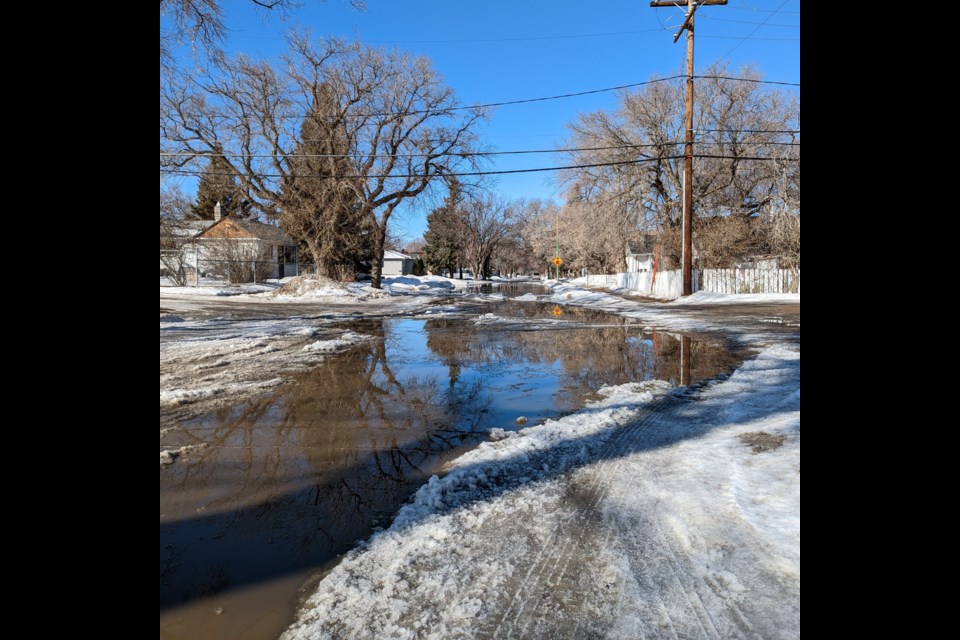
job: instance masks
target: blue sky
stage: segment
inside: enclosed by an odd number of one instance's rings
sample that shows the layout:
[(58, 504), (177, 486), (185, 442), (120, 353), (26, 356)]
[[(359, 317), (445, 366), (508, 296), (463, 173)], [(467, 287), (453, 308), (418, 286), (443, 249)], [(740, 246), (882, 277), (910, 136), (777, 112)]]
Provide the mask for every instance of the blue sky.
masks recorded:
[[(256, 9), (250, 0), (223, 0), (229, 32), (226, 49), (258, 57), (276, 57), (284, 47), (283, 36), (292, 26), (307, 26), (315, 36), (334, 35), (359, 39), (366, 44), (397, 48), (428, 57), (463, 103), (485, 103), (563, 94), (641, 82), (655, 74), (668, 75), (683, 71), (685, 56), (683, 40), (673, 45), (672, 36), (684, 16), (680, 8), (649, 8), (649, 0), (582, 2), (563, 0), (490, 0), (480, 3), (432, 0), (368, 0), (365, 13), (352, 9), (346, 0), (304, 0), (303, 6), (284, 15)], [(701, 6), (696, 15), (696, 69), (725, 57), (734, 69), (745, 63), (754, 63), (768, 80), (800, 82), (800, 0), (730, 0), (727, 6)], [(496, 108), (479, 133), (493, 150), (548, 149), (564, 143), (567, 125), (580, 112), (615, 108), (616, 92)], [(502, 176), (496, 186), (507, 197), (556, 197), (558, 189), (550, 172)], [(491, 170), (556, 166), (556, 155), (494, 156)], [(412, 210), (397, 218), (395, 231), (410, 238), (422, 234), (426, 212)], [(183, 183), (185, 192), (193, 192), (192, 182)]]

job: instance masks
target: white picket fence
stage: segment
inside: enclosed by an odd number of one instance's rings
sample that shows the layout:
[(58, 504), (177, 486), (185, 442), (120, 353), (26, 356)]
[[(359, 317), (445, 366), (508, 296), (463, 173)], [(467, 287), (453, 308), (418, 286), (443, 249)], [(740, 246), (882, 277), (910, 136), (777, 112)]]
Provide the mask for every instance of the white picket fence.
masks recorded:
[(800, 293), (800, 270), (765, 268), (746, 268), (744, 269), (709, 269), (703, 270), (700, 280), (701, 285), (700, 290), (721, 293)]
[[(800, 270), (764, 268), (750, 268), (748, 269), (710, 269), (693, 271), (693, 289), (721, 293), (800, 293)], [(655, 298), (672, 299), (679, 297), (682, 293), (682, 275), (680, 270), (658, 272), (654, 281), (653, 272), (635, 272), (606, 275), (590, 275), (585, 277), (587, 285), (622, 288)]]
[[(649, 297), (665, 299), (671, 299), (679, 297), (682, 293), (682, 275), (680, 270), (656, 272), (656, 279), (652, 271), (620, 273), (611, 275), (594, 275), (586, 276), (587, 284), (591, 286), (603, 286), (627, 289)], [(697, 291), (698, 274), (695, 270), (693, 276), (693, 288)]]

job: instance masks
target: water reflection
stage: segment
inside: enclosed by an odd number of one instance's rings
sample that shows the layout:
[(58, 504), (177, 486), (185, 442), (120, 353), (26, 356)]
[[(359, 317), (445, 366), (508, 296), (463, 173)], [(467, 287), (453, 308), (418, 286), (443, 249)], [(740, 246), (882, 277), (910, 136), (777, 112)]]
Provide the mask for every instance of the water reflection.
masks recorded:
[[(549, 325), (478, 326), (464, 319), (358, 321), (344, 326), (374, 339), (330, 360), (266, 395), (184, 425), (183, 436), (209, 444), (200, 460), (161, 470), (160, 567), (160, 609), (175, 604), (323, 566), (386, 523), (399, 506), (449, 458), (482, 440), (491, 427), (516, 428), (516, 419), (524, 415), (532, 423), (578, 409), (600, 386), (657, 378), (681, 385), (729, 369), (734, 357), (716, 345), (649, 331), (608, 316), (603, 326), (564, 328), (564, 323)], [(524, 318), (550, 317), (548, 305), (524, 304), (511, 313)], [(596, 313), (571, 308), (564, 317), (592, 323)], [(285, 592), (269, 595), (291, 606), (296, 593)]]

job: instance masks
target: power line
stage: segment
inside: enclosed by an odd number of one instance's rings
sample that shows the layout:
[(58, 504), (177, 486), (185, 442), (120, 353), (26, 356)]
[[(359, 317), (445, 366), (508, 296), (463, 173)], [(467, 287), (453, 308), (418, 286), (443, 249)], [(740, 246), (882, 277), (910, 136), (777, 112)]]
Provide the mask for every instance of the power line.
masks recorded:
[[(436, 157), (437, 154), (413, 153), (385, 154), (249, 154), (214, 153), (161, 152), (160, 157), (217, 157), (280, 158), (386, 158), (409, 157)], [(521, 150), (456, 153), (447, 154), (461, 158), (472, 157), (482, 157), (502, 155), (536, 154), (610, 150), (619, 149), (667, 146), (680, 143), (667, 142), (660, 144), (630, 144), (596, 147), (568, 148)]]
[(775, 13), (796, 14), (800, 14), (802, 11), (797, 11), (789, 10), (783, 11), (779, 9), (775, 10), (765, 9), (759, 9), (746, 6), (734, 5), (727, 5), (727, 9), (734, 9), (743, 11), (747, 11), (761, 13)]
[[(426, 114), (437, 114), (504, 106), (541, 102), (615, 91), (633, 88), (677, 79), (683, 76), (676, 75), (663, 78), (657, 78), (647, 81), (597, 89), (548, 96), (488, 103), (466, 106), (433, 109), (413, 110), (401, 114), (395, 113), (346, 113), (345, 116), (370, 118), (371, 117), (395, 117), (399, 115), (406, 116)], [(279, 118), (287, 119), (308, 118), (310, 114), (300, 115), (296, 114), (284, 115), (280, 114)]]
[(765, 23), (752, 21), (731, 19), (715, 17), (710, 15), (701, 14), (700, 16), (709, 20), (734, 23), (758, 25), (773, 27), (796, 28), (800, 28), (801, 25), (770, 23)]
[[(684, 156), (663, 156), (654, 158), (635, 159), (609, 162), (523, 169), (464, 172), (445, 172), (437, 175), (456, 177), (468, 177), (567, 170), (644, 163), (682, 158)], [(256, 173), (255, 176), (263, 178), (304, 178), (327, 179), (372, 179), (405, 178), (423, 178), (423, 175), (409, 174), (349, 175), (286, 175), (266, 173)], [(160, 169), (161, 173), (184, 175), (196, 175), (235, 176), (238, 174), (226, 172), (208, 172), (192, 170), (174, 169)]]
[(752, 37), (752, 33), (755, 33), (755, 31), (745, 36), (736, 36), (714, 35), (707, 35), (701, 34), (699, 37), (713, 39), (738, 39), (745, 40), (750, 39), (756, 41), (800, 41), (800, 38), (761, 37)]
[(748, 82), (760, 84), (765, 84), (800, 87), (800, 83), (795, 83), (779, 81), (772, 81), (750, 78), (732, 78), (727, 76), (711, 75), (695, 75), (694, 79), (711, 79), (730, 80), (744, 82)]
[(745, 37), (733, 47), (724, 55), (720, 59), (726, 58), (747, 40), (751, 38), (754, 34), (786, 5), (789, 0), (783, 0), (776, 10), (773, 10), (768, 17), (754, 28), (752, 32)]
[[(522, 169), (467, 172), (443, 172), (437, 176), (462, 177), (469, 177), (555, 171), (614, 166), (637, 164), (683, 159), (683, 154), (650, 158), (635, 159), (620, 161)], [(286, 175), (267, 173), (255, 173), (255, 177), (266, 178), (298, 178), (347, 180), (352, 179), (395, 179), (422, 178), (426, 176), (414, 174), (406, 174), (350, 175), (318, 175), (300, 174)], [(800, 158), (777, 158), (765, 156), (737, 156), (713, 154), (695, 154), (693, 158), (763, 161), (774, 161), (800, 162)], [(238, 174), (226, 172), (208, 172), (192, 170), (174, 169), (161, 169), (159, 173), (182, 175), (236, 176)]]
[[(646, 81), (591, 90), (531, 98), (485, 103), (474, 105), (435, 109), (413, 110), (401, 115), (415, 115), (429, 113), (437, 114), (493, 107), (508, 106), (548, 101), (616, 91), (680, 79), (686, 77), (681, 75), (667, 76)], [(751, 78), (743, 78), (720, 76), (695, 76), (702, 78), (713, 78), (776, 85), (799, 86), (799, 83), (791, 83)], [(385, 113), (346, 113), (345, 116), (356, 117), (393, 117), (401, 114), (383, 112)], [(311, 114), (280, 114), (278, 118), (289, 119), (297, 119), (308, 118)]]
[[(344, 158), (365, 159), (369, 158), (436, 157), (436, 154), (411, 153), (391, 154), (257, 154), (199, 152), (160, 152), (159, 157), (175, 157), (198, 158), (202, 157), (249, 158)], [(459, 158), (507, 155), (587, 152), (642, 148), (656, 148), (681, 145), (683, 141), (669, 141), (660, 143), (645, 143), (590, 147), (478, 152), (448, 154)], [(770, 141), (737, 141), (741, 144), (754, 145), (799, 146), (801, 143)], [(700, 144), (729, 144), (726, 142), (703, 142)], [(771, 131), (753, 131), (761, 133), (783, 133)], [(749, 133), (752, 131), (740, 130), (739, 133)]]
[(704, 132), (733, 133), (769, 133), (792, 134), (799, 134), (801, 130), (780, 130), (758, 129), (698, 129), (695, 131)]

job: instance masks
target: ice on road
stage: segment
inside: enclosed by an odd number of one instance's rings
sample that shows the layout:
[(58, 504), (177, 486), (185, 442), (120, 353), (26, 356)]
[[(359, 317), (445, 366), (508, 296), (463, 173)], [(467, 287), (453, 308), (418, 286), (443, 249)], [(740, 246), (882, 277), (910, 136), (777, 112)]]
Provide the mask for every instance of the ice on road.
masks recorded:
[[(800, 346), (768, 346), (727, 378), (696, 389), (669, 390), (661, 383), (636, 383), (605, 389), (603, 399), (576, 413), (485, 444), (456, 460), (443, 478), (434, 477), (398, 515), (392, 525), (350, 553), (319, 585), (283, 638), (721, 638), (740, 637), (797, 638), (800, 632)], [(779, 446), (756, 453), (741, 435), (768, 433)]]

